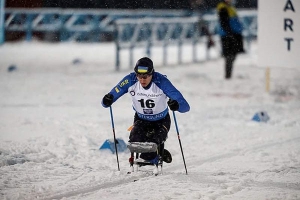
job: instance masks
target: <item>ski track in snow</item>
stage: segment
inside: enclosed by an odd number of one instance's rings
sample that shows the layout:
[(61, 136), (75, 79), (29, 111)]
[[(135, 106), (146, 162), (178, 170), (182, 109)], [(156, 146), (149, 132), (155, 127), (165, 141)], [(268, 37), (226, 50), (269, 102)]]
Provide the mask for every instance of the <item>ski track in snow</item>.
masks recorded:
[[(157, 176), (147, 173), (141, 171), (130, 175), (122, 174), (117, 175), (117, 180), (105, 182), (106, 183), (97, 184), (84, 188), (79, 189), (74, 191), (68, 191), (63, 193), (50, 196), (52, 194), (47, 194), (41, 195), (47, 197), (40, 199), (46, 200), (68, 198), (79, 195), (84, 195), (84, 194), (106, 189), (113, 188), (123, 185), (127, 185), (131, 183), (136, 184), (133, 182), (140, 181), (147, 181), (151, 178), (152, 179), (159, 179), (160, 183), (164, 179), (176, 179), (176, 176), (184, 174), (186, 173), (177, 172), (183, 169), (183, 164), (178, 164), (166, 168), (163, 173)], [(205, 163), (212, 163), (219, 160), (229, 159), (242, 153), (249, 153), (254, 152), (271, 147), (275, 147), (279, 145), (287, 144), (291, 142), (300, 141), (300, 137), (296, 137), (285, 141), (280, 142), (270, 143), (241, 150), (215, 156), (209, 158), (205, 160), (200, 159), (198, 160), (189, 161), (190, 166), (199, 166)], [(300, 190), (300, 183), (285, 183), (269, 181), (264, 181), (260, 182), (258, 181), (248, 180), (239, 185), (235, 190), (229, 193), (232, 194), (241, 190), (247, 187), (273, 188), (277, 188), (293, 190)], [(200, 173), (193, 171), (187, 175), (189, 177), (185, 178), (189, 181), (197, 180), (201, 179), (201, 184), (219, 184), (223, 182), (216, 179), (212, 179), (212, 177), (224, 176), (224, 173), (212, 174)], [(223, 191), (219, 196), (226, 195)], [(239, 183), (239, 179), (235, 182)], [(224, 180), (224, 185), (227, 181)], [(276, 173), (280, 173), (277, 170)]]

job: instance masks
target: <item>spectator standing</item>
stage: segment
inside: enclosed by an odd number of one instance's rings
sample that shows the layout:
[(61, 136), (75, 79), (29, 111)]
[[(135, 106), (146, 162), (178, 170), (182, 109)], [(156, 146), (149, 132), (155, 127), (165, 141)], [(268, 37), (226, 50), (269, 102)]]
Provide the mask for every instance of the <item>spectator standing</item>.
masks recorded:
[(233, 65), (234, 62), (238, 53), (244, 52), (243, 43), (243, 39), (242, 32), (243, 28), (241, 23), (240, 22), (235, 8), (231, 5), (232, 1), (230, 0), (222, 0), (217, 6), (217, 11), (219, 19), (220, 27), (219, 33), (221, 38), (222, 48), (222, 55), (225, 59), (225, 79), (229, 79), (232, 77)]

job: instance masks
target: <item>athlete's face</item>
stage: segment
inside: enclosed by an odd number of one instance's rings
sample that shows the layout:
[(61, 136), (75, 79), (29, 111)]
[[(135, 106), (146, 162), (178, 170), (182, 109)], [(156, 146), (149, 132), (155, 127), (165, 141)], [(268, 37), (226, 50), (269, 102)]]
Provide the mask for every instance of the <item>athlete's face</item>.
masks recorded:
[(143, 87), (147, 87), (151, 81), (152, 79), (152, 75), (148, 74), (137, 74), (137, 77), (139, 81), (142, 86)]

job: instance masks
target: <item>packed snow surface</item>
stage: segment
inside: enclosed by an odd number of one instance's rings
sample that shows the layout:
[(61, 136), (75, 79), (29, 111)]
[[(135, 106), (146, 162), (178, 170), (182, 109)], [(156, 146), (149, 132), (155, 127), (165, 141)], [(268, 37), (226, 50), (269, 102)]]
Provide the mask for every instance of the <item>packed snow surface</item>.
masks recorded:
[[(183, 64), (177, 64), (177, 51), (175, 47), (170, 49), (168, 57), (169, 66), (162, 66), (162, 51), (158, 48), (152, 55), (156, 71), (166, 74), (171, 81), (181, 92), (190, 104), (191, 110), (187, 113), (175, 113), (188, 174), (185, 169), (172, 112), (172, 126), (165, 146), (173, 155), (173, 163), (163, 165), (163, 175), (153, 176), (151, 167), (142, 167), (141, 171), (129, 174), (128, 151), (118, 153), (120, 172), (118, 168), (116, 155), (107, 150), (98, 150), (105, 140), (113, 138), (110, 110), (101, 106), (102, 97), (107, 93), (127, 74), (132, 71), (133, 66), (129, 66), (126, 51), (122, 54), (120, 71), (115, 71), (115, 47), (113, 43), (82, 44), (76, 43), (52, 43), (29, 42), (5, 43), (0, 48), (0, 199), (81, 199), (85, 200), (104, 199), (159, 199), (248, 200), (300, 200), (300, 69), (291, 69), (286, 66), (270, 69), (270, 90), (266, 92), (266, 68), (257, 66), (257, 44), (253, 43), (247, 54), (239, 55), (235, 63), (232, 80), (224, 80), (224, 60), (217, 57), (208, 61), (190, 64), (192, 51), (188, 48), (183, 51)], [(134, 114), (129, 95), (125, 95), (112, 106), (115, 131), (116, 137), (127, 142), (129, 134), (127, 130), (132, 124)], [(271, 119), (266, 122), (256, 122), (251, 119), (256, 113), (265, 111)], [(134, 61), (145, 55), (143, 48), (135, 51)], [(198, 57), (205, 58), (205, 51), (198, 51)]]

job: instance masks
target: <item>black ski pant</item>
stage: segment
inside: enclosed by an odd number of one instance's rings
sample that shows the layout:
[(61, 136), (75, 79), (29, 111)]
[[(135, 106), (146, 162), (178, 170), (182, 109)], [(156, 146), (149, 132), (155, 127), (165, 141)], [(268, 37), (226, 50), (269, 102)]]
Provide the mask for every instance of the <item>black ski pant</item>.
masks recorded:
[[(162, 147), (168, 136), (168, 133), (170, 129), (171, 123), (171, 121), (169, 113), (162, 119), (157, 121), (147, 121), (139, 118), (137, 114), (135, 114), (134, 119), (134, 124), (133, 128), (130, 133), (129, 140), (129, 142), (153, 142)], [(154, 158), (157, 155), (156, 152), (152, 152), (154, 153), (142, 153), (140, 157), (146, 160), (150, 160)]]
[(135, 114), (134, 119), (134, 124), (133, 128), (130, 133), (129, 140), (129, 142), (153, 142), (159, 145), (165, 141), (166, 141), (170, 128), (171, 122), (170, 116), (168, 113), (163, 119), (156, 121), (147, 121), (139, 118), (137, 114)]
[(236, 55), (229, 55), (225, 56), (225, 77), (226, 79), (230, 79), (232, 75), (233, 68), (233, 64), (236, 57)]

